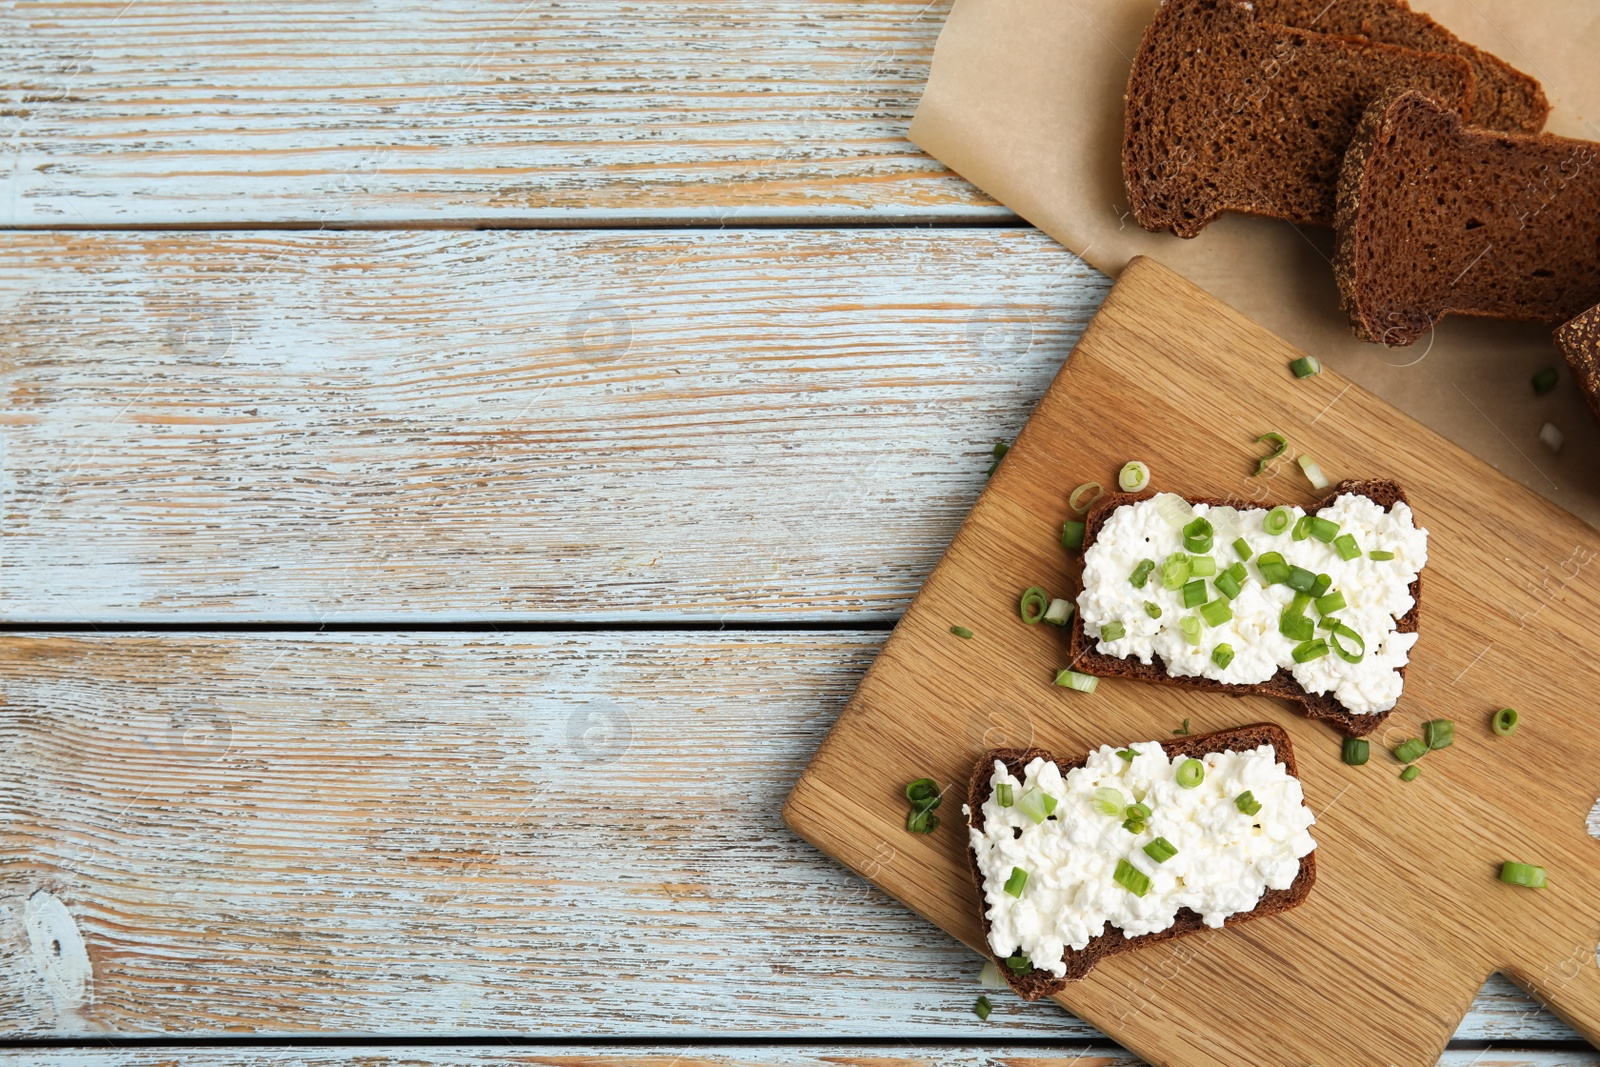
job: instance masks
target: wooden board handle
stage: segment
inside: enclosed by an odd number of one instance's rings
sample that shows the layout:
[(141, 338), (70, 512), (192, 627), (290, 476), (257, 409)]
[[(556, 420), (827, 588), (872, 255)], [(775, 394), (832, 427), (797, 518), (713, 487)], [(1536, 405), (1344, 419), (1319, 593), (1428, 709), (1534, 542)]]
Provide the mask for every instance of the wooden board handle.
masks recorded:
[(1507, 967), (1501, 972), (1539, 1000), (1555, 1014), (1581, 1034), (1589, 1042), (1600, 1048), (1600, 963), (1595, 945), (1579, 945), (1565, 959), (1535, 967)]

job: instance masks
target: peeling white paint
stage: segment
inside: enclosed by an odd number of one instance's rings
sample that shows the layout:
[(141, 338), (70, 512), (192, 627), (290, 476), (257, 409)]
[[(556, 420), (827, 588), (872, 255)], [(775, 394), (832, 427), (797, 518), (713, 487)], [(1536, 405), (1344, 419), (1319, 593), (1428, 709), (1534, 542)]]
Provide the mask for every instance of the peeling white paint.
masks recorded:
[(24, 909), (23, 920), (34, 965), (58, 1009), (67, 1012), (74, 1012), (92, 1001), (92, 966), (83, 938), (68, 908), (58, 898), (41, 889), (29, 897)]

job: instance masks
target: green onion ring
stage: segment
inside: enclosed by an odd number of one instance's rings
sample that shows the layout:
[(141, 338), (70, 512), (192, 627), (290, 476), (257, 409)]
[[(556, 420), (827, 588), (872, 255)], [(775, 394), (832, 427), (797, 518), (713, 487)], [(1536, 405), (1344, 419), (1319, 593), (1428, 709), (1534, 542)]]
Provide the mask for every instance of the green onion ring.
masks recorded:
[[(1360, 634), (1342, 622), (1336, 622), (1330, 629), (1328, 641), (1334, 652), (1345, 662), (1354, 664), (1361, 662), (1365, 654), (1365, 643)], [(1356, 642), (1359, 647), (1356, 651), (1348, 651), (1340, 642), (1340, 638)]]
[(1508, 736), (1515, 732), (1518, 724), (1519, 716), (1516, 710), (1511, 708), (1501, 708), (1493, 717), (1492, 727), (1495, 734), (1501, 736)]
[(1119, 487), (1123, 492), (1132, 493), (1138, 493), (1145, 489), (1150, 484), (1151, 476), (1148, 465), (1141, 461), (1131, 461), (1124, 465), (1119, 474)]
[(1040, 587), (1034, 586), (1027, 589), (1022, 595), (1020, 600), (1019, 609), (1021, 620), (1028, 625), (1038, 624), (1043, 618), (1049, 607), (1051, 597), (1047, 592)]
[(1289, 441), (1282, 433), (1271, 431), (1256, 438), (1256, 443), (1272, 443), (1276, 450), (1259, 460), (1256, 476), (1264, 474), (1268, 466), (1274, 461), (1287, 453), (1290, 449)]
[[(1074, 513), (1081, 514), (1086, 513), (1093, 504), (1104, 492), (1103, 486), (1096, 482), (1091, 482), (1079, 486), (1073, 490), (1068, 499), (1069, 506)], [(1086, 502), (1081, 501), (1081, 495), (1091, 489), (1093, 493)]]

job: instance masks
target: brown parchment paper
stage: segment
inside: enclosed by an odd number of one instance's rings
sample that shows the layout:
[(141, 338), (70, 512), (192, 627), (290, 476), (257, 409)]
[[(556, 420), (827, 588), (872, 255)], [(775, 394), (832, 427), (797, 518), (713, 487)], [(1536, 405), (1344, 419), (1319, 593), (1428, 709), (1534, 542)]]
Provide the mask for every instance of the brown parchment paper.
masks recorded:
[[(1432, 336), (1410, 349), (1390, 349), (1357, 341), (1349, 331), (1331, 271), (1332, 233), (1270, 220), (1226, 216), (1193, 241), (1144, 232), (1131, 219), (1120, 171), (1123, 96), (1132, 56), (1157, 6), (1154, 0), (958, 0), (937, 43), (931, 75), (909, 135), (915, 143), (1099, 269), (1114, 276), (1137, 254), (1155, 257), (1263, 325), (1588, 522), (1600, 526), (1600, 429), (1583, 404), (1547, 327), (1454, 317), (1445, 320)], [(1600, 0), (1412, 0), (1455, 33), (1540, 79), (1554, 106), (1548, 131), (1600, 142)], [(1561, 370), (1561, 387), (1545, 398), (1535, 398), (1528, 379), (1550, 365)], [(1563, 449), (1553, 454), (1537, 437), (1547, 421), (1566, 435)], [(1335, 478), (1382, 472), (1328, 472)]]

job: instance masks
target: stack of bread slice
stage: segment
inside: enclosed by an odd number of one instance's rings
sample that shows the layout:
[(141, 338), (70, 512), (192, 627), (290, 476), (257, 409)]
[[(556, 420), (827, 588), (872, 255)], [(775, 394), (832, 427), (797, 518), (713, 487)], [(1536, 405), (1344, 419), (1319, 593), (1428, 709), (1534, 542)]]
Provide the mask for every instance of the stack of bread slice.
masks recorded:
[(1146, 33), (1130, 74), (1123, 153), (1124, 175), (1135, 217), (1145, 228), (1191, 238), (1226, 211), (1337, 229), (1336, 279), (1356, 336), (1390, 345), (1412, 344), (1448, 312), (1559, 324), (1600, 302), (1600, 145), (1541, 134), (1550, 106), (1536, 81), (1395, 0), (1165, 0)]

